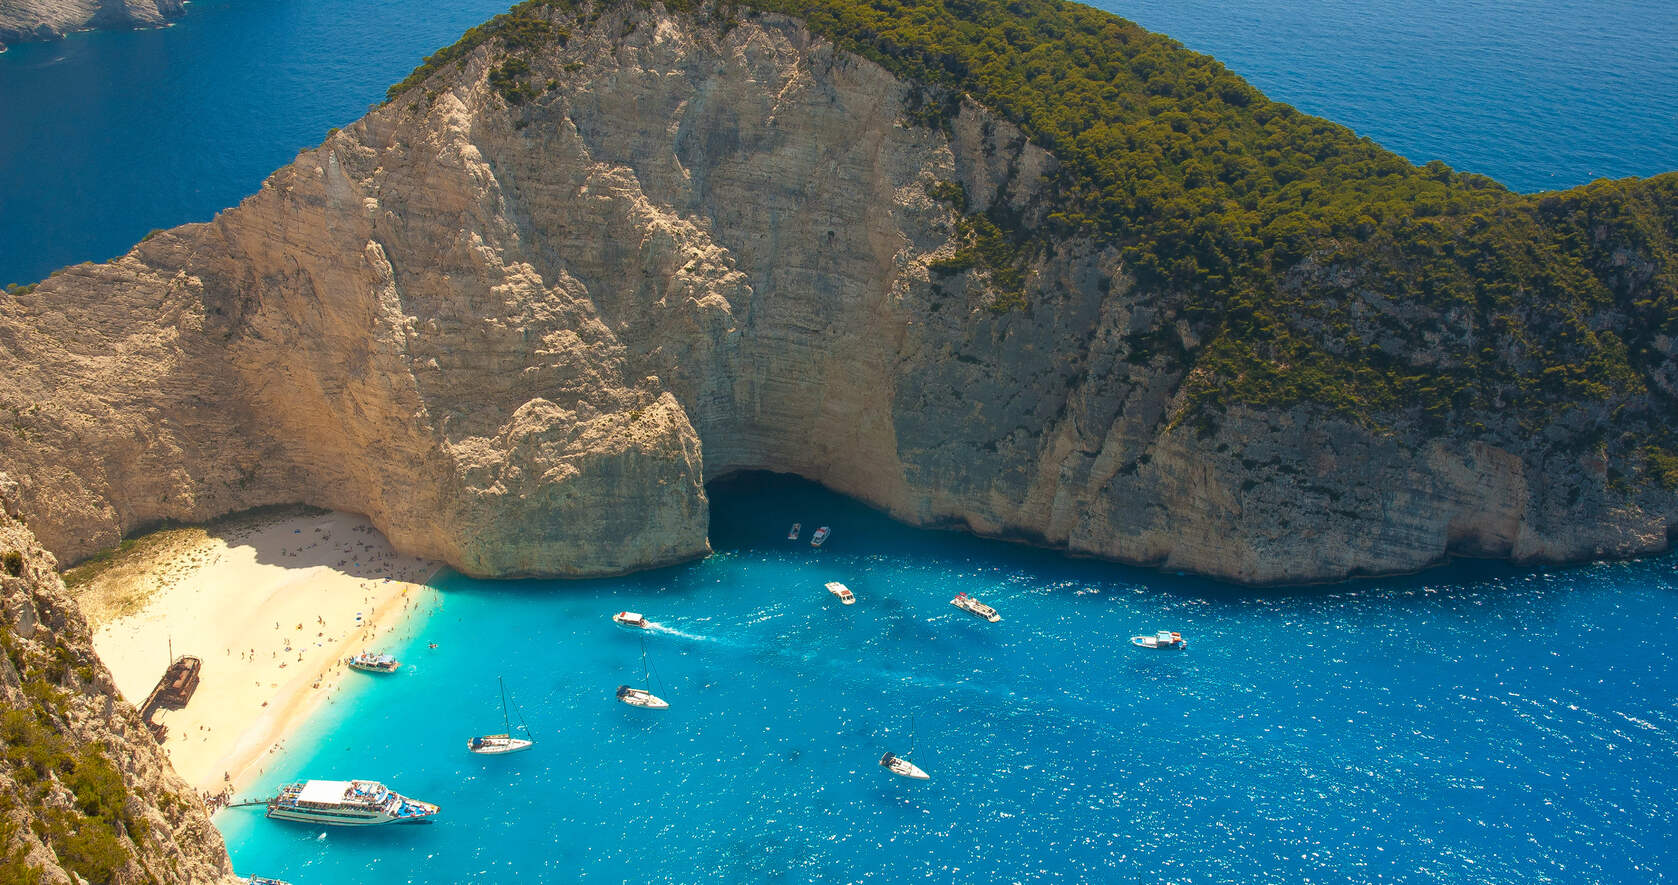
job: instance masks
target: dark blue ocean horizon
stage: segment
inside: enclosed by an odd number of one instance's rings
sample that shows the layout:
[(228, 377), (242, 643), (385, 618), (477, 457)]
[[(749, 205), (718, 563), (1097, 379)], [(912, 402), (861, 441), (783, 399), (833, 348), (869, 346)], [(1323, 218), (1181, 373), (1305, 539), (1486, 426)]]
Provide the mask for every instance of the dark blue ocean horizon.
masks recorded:
[[(116, 257), (153, 229), (208, 219), (256, 190), (268, 173), (361, 115), (425, 56), (511, 4), (506, 0), (427, 4), (389, 0), (197, 0), (174, 26), (156, 31), (79, 33), (57, 44), (19, 44), (0, 56), (0, 283), (31, 282), (67, 264)], [(1645, 176), (1678, 169), (1678, 14), (1666, 0), (1523, 0), (1284, 0), (1097, 0), (1095, 4), (1213, 55), (1273, 97), (1350, 127), (1420, 164), (1436, 158), (1526, 192), (1563, 188), (1606, 177)]]
[[(444, 574), (399, 655), (409, 667), (392, 679), (361, 678), (266, 766), (255, 796), (291, 778), (376, 778), (444, 809), (434, 827), (347, 831), (264, 820), (258, 809), (218, 814), (238, 869), (303, 882), (485, 883), (570, 881), (1309, 882), (1660, 882), (1678, 861), (1673, 796), (1678, 789), (1678, 583), (1672, 557), (1539, 570), (1473, 560), (1410, 576), (1315, 587), (1256, 589), (1085, 560), (952, 533), (909, 529), (862, 505), (791, 477), (751, 474), (712, 487), (714, 556), (702, 562), (609, 580), (485, 582)], [(469, 735), (501, 727), (496, 678), (501, 675), (539, 743), (520, 755), (486, 759), (464, 751)], [(617, 704), (615, 686), (642, 683), (640, 635), (608, 619), (629, 608), (660, 625), (645, 636), (654, 689), (673, 705), (659, 714)], [(1177, 629), (1192, 643), (1183, 653), (1136, 649), (1128, 636)], [(902, 782), (877, 765), (886, 750), (911, 756), (933, 779)], [(998, 608), (1002, 623), (987, 624), (948, 604), (961, 591)], [(843, 580), (859, 600), (842, 607), (822, 586)], [(805, 539), (821, 523), (835, 530), (819, 552)], [(805, 540), (785, 540), (790, 522), (803, 522)]]

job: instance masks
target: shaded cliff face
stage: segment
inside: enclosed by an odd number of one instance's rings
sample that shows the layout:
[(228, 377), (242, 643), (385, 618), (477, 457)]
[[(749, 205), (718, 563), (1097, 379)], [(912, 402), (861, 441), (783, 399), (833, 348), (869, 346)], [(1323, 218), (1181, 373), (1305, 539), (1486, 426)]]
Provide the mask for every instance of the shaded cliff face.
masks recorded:
[(55, 571), (56, 563), (17, 518), (16, 482), (0, 473), (0, 725), (0, 879), (69, 885), (76, 881), (123, 883), (208, 883), (233, 880), (226, 850), (199, 797), (177, 776), (132, 707), (120, 698), (109, 673), (93, 652), (90, 632)]
[(157, 27), (184, 13), (184, 0), (0, 0), (0, 50), (8, 43), (14, 43), (56, 40), (73, 31), (96, 28), (111, 29)]
[[(1527, 559), (1562, 559), (1663, 550), (1678, 504), (1664, 487), (1621, 483), (1584, 438), (1598, 415), (1535, 438), (1490, 414), (1478, 438), (1461, 438), (1413, 424), (1369, 425), (1319, 405), (1228, 409), (1214, 422), (1190, 420), (1198, 336), (1176, 291), (1135, 285), (1115, 247), (1071, 235), (1026, 258), (1021, 280), (973, 256), (981, 211), (1031, 230), (1060, 204), (1056, 159), (979, 106), (953, 100), (941, 120), (924, 126), (927, 91), (812, 36), (798, 21), (765, 15), (719, 25), (620, 4), (576, 17), (543, 8), (544, 39), (516, 47), (492, 38), (274, 175), (259, 193), (211, 222), (160, 233), (111, 264), (74, 266), (0, 306), (0, 465), (23, 477), (22, 506), (48, 547), (76, 559), (156, 519), (200, 520), (243, 507), (297, 501), (368, 514), (398, 547), (479, 575), (612, 573), (706, 553), (704, 480), (743, 468), (796, 472), (909, 520), (1251, 582), (1318, 580), (1423, 567), (1453, 551)], [(1303, 267), (1295, 282), (1318, 295), (1340, 271)]]

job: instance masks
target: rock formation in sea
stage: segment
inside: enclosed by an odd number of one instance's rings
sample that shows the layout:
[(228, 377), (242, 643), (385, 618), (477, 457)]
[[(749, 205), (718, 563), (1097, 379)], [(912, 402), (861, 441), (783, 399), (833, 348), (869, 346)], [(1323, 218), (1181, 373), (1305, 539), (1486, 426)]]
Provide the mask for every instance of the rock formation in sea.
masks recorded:
[(132, 706), (123, 700), (93, 648), (90, 631), (56, 572), (57, 563), (19, 520), (17, 483), (0, 473), (0, 709), (0, 881), (66, 885), (73, 883), (233, 883), (227, 851), (200, 798), (177, 775)]
[(156, 27), (184, 13), (184, 0), (0, 0), (0, 51), (9, 43), (35, 42), (57, 40), (74, 31), (90, 29), (112, 29)]
[[(1323, 377), (1319, 356), (1350, 347), (1385, 374), (1347, 389), (1433, 390), (1434, 377), (1461, 377), (1459, 357), (1510, 366), (1511, 377), (1551, 380), (1545, 341), (1525, 341), (1548, 291), (1510, 284), (1508, 314), (1412, 299), (1423, 257), (1396, 248), (1390, 269), (1336, 258), (1345, 241), (1321, 239), (1290, 258), (1277, 283), (1295, 312), (1247, 341), (1316, 336), (1315, 349), (1259, 347), (1254, 369), (1232, 356), (1229, 319), (1133, 264), (1134, 244), (1066, 219), (1080, 173), (969, 95), (905, 79), (785, 16), (720, 6), (673, 13), (660, 5), (536, 3), (432, 65), (391, 100), (275, 173), (256, 194), (209, 222), (159, 232), (110, 263), (72, 266), (0, 302), (0, 466), (19, 479), (21, 513), (50, 550), (73, 561), (159, 520), (198, 521), (252, 506), (296, 501), (366, 514), (400, 548), (481, 576), (608, 574), (706, 554), (706, 480), (748, 468), (798, 473), (908, 521), (1258, 584), (1418, 569), (1455, 553), (1550, 561), (1661, 551), (1678, 516), (1678, 466), (1659, 431), (1678, 394), (1678, 348), (1648, 316), (1672, 299), (1671, 233), (1633, 238), (1611, 213), (1583, 225), (1583, 272), (1609, 294), (1576, 327), (1633, 364), (1635, 376), (1605, 392), (1572, 394), (1523, 413), (1494, 385), (1443, 393), (1439, 405), (1327, 402), (1327, 384), (1290, 394), (1299, 377)], [(1591, 210), (1590, 194), (1559, 195), (1545, 211), (1571, 219)], [(1225, 91), (1248, 114), (1261, 98)]]

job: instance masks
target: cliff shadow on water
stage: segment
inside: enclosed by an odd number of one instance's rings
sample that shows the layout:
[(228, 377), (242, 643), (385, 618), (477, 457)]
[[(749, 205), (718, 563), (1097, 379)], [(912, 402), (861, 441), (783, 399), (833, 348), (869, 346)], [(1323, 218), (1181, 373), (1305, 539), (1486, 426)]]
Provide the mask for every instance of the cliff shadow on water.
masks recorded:
[[(706, 488), (710, 504), (710, 541), (716, 557), (806, 551), (811, 533), (821, 525), (834, 530), (817, 554), (870, 557), (907, 562), (966, 563), (978, 568), (1019, 570), (1046, 586), (1073, 588), (1084, 585), (1119, 584), (1152, 594), (1219, 605), (1247, 606), (1266, 603), (1415, 598), (1520, 585), (1535, 579), (1592, 581), (1598, 569), (1655, 570), (1678, 563), (1678, 552), (1609, 563), (1591, 563), (1568, 566), (1527, 566), (1493, 558), (1458, 556), (1410, 574), (1356, 577), (1332, 582), (1276, 584), (1257, 587), (1153, 567), (1122, 564), (1073, 555), (1024, 540), (978, 537), (959, 525), (933, 529), (906, 524), (866, 503), (797, 476), (767, 471), (740, 471), (712, 480)], [(800, 523), (800, 538), (790, 549), (786, 533), (794, 522)]]

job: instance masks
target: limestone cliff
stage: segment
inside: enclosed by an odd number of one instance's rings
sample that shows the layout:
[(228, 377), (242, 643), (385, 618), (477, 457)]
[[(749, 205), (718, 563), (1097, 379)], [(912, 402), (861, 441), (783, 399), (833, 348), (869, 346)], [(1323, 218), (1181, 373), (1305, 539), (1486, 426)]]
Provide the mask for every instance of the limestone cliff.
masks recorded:
[(10, 43), (58, 40), (73, 31), (96, 28), (115, 29), (159, 26), (184, 13), (184, 0), (0, 0), (0, 50)]
[[(1608, 416), (1583, 410), (1538, 437), (1491, 414), (1474, 433), (1371, 423), (1308, 402), (1268, 410), (1237, 405), (1204, 422), (1190, 406), (1200, 333), (1172, 289), (1137, 283), (1117, 245), (1073, 232), (1025, 260), (1018, 279), (970, 259), (974, 213), (989, 212), (1023, 228), (1045, 225), (1062, 200), (1058, 160), (987, 109), (951, 94), (942, 120), (925, 124), (926, 91), (774, 14), (720, 19), (623, 4), (536, 10), (545, 40), (486, 38), (271, 177), (260, 192), (210, 222), (159, 233), (111, 263), (70, 267), (0, 306), (0, 465), (21, 479), (21, 508), (48, 548), (75, 560), (155, 520), (201, 520), (246, 507), (292, 501), (367, 514), (398, 547), (479, 575), (601, 575), (705, 554), (705, 480), (746, 468), (798, 473), (908, 520), (1249, 582), (1304, 581), (1419, 568), (1454, 552), (1550, 561), (1665, 549), (1678, 498), (1658, 482), (1625, 482), (1587, 437)], [(1341, 269), (1304, 263), (1290, 280), (1312, 293), (1336, 285)], [(1349, 282), (1340, 294), (1382, 317), (1404, 310)]]
[(79, 881), (106, 883), (209, 883), (232, 880), (227, 853), (198, 796), (172, 772), (161, 750), (132, 707), (123, 700), (93, 650), (89, 630), (58, 577), (55, 562), (17, 518), (17, 485), (0, 473), (0, 663), (0, 881), (67, 885)]

